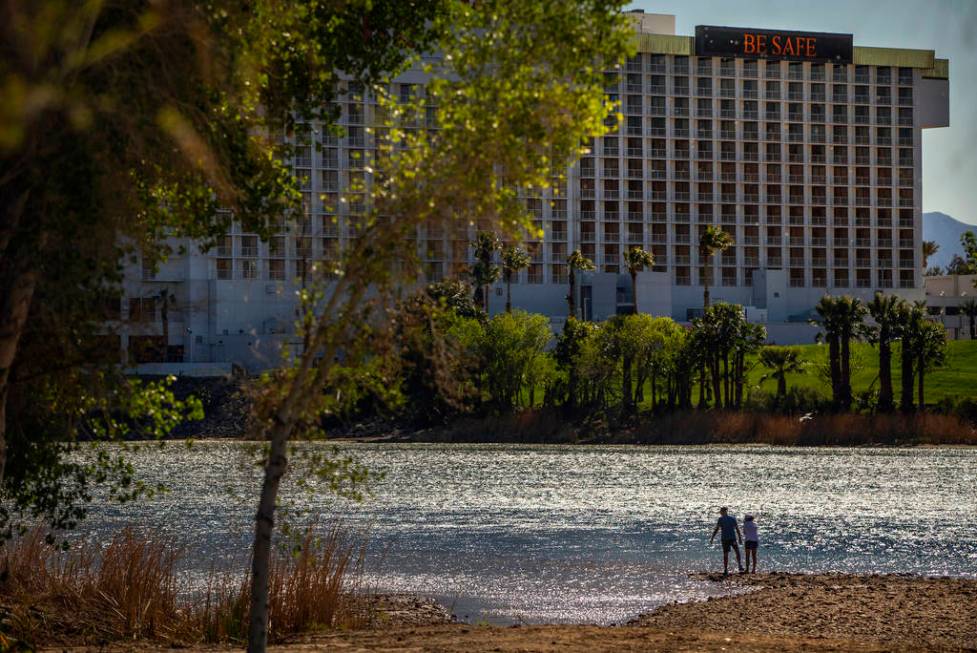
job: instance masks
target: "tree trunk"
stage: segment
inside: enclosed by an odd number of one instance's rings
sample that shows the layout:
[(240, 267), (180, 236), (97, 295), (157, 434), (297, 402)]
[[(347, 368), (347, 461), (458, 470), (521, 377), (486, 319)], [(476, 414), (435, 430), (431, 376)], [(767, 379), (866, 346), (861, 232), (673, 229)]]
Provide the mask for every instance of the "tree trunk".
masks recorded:
[(840, 363), (839, 340), (837, 334), (829, 334), (829, 364), (832, 388), (832, 396), (833, 402), (836, 408), (841, 405), (841, 376)]
[(625, 355), (622, 358), (623, 373), (622, 378), (622, 396), (625, 412), (630, 413), (633, 411), (632, 378), (632, 362), (630, 356)]
[(711, 270), (707, 259), (704, 263), (703, 272), (703, 310), (707, 309), (710, 304), (710, 296), (709, 289)]
[(633, 303), (633, 311), (636, 316), (639, 313), (638, 306), (636, 278), (637, 275), (635, 271), (631, 271), (630, 274), (632, 283)]
[(657, 406), (657, 370), (653, 368), (651, 372), (650, 384), (651, 394), (651, 407), (653, 413), (656, 410)]
[(271, 432), (269, 457), (265, 467), (265, 471), (256, 518), (252, 562), (250, 621), (248, 644), (248, 653), (263, 653), (266, 649), (269, 605), (270, 557), (274, 524), (274, 515), (280, 483), (287, 467), (287, 458), (286, 451), (289, 427), (280, 419)]
[(571, 266), (568, 274), (569, 288), (569, 292), (567, 296), (568, 308), (568, 319), (572, 317), (575, 318), (575, 274), (574, 270)]
[(918, 383), (918, 393), (917, 406), (919, 411), (925, 411), (925, 405), (924, 383), (925, 369), (925, 361), (921, 347), (917, 359), (916, 371)]
[(714, 354), (711, 366), (711, 371), (714, 400), (714, 407), (720, 409), (723, 407), (720, 370), (719, 356)]
[(12, 277), (12, 281), (7, 289), (7, 295), (0, 305), (0, 359), (0, 487), (3, 483), (7, 454), (6, 423), (6, 407), (11, 369), (16, 358), (21, 337), (25, 327), (37, 282), (37, 273), (33, 270), (26, 270)]
[(893, 394), (891, 364), (891, 343), (887, 330), (883, 329), (880, 333), (879, 348), (879, 365), (880, 387), (878, 406), (879, 410), (883, 412), (890, 412), (894, 409), (893, 402)]
[(904, 337), (902, 345), (901, 362), (901, 392), (900, 411), (910, 414), (913, 410), (913, 387), (914, 383), (913, 370), (913, 359), (911, 347)]
[(852, 395), (850, 365), (850, 338), (847, 334), (841, 337), (841, 358), (840, 363), (841, 379), (841, 405), (845, 410), (849, 410), (853, 399)]
[(731, 393), (729, 357), (727, 352), (722, 358), (723, 372), (723, 381), (722, 385), (724, 405), (730, 408), (731, 404)]
[(698, 408), (702, 409), (706, 408), (706, 399), (705, 395), (706, 387), (705, 363), (700, 363), (699, 372), (699, 387)]
[(977, 339), (977, 318), (972, 314), (969, 318), (970, 332), (970, 336), (971, 340)]
[(511, 313), (512, 308), (511, 305), (511, 275), (507, 275), (506, 280), (506, 302), (505, 309), (507, 313)]
[(779, 372), (779, 375), (777, 379), (777, 395), (780, 402), (784, 402), (786, 398), (787, 391), (786, 374), (782, 368)]

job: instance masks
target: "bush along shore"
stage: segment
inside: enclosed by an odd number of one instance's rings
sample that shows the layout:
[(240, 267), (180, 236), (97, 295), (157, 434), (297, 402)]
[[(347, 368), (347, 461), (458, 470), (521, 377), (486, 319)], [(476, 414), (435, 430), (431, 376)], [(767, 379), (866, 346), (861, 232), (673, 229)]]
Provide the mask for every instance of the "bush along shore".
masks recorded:
[[(746, 322), (741, 306), (717, 302), (686, 327), (668, 318), (638, 314), (619, 316), (597, 323), (570, 318), (555, 339), (546, 317), (516, 310), (487, 318), (470, 286), (457, 280), (431, 284), (390, 309), (394, 338), (368, 364), (340, 366), (324, 390), (332, 399), (320, 426), (335, 437), (422, 441), (511, 442), (765, 443), (789, 445), (977, 444), (977, 341), (947, 341), (942, 324), (926, 319), (925, 307), (880, 294), (867, 304), (851, 297), (825, 297), (818, 305), (819, 343), (789, 347), (765, 344), (764, 326)], [(206, 419), (181, 425), (172, 437), (245, 437), (251, 408), (249, 386), (263, 380), (179, 380), (173, 387), (176, 397), (201, 396)]]

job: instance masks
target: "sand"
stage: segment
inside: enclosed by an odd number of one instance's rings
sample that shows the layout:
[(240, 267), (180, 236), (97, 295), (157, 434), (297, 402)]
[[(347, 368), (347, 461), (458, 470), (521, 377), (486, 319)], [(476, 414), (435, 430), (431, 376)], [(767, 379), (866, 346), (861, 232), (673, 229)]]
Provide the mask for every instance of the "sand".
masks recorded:
[[(900, 576), (759, 574), (746, 576), (698, 576), (705, 582), (721, 582), (750, 592), (703, 602), (671, 604), (637, 618), (625, 626), (560, 625), (505, 627), (458, 624), (390, 625), (356, 631), (313, 634), (270, 649), (284, 653), (385, 651), (402, 653), (561, 652), (577, 653), (605, 651), (714, 651), (763, 652), (786, 651), (977, 651), (977, 580)], [(113, 650), (148, 650), (144, 645), (113, 648)], [(228, 649), (195, 648), (199, 651)]]

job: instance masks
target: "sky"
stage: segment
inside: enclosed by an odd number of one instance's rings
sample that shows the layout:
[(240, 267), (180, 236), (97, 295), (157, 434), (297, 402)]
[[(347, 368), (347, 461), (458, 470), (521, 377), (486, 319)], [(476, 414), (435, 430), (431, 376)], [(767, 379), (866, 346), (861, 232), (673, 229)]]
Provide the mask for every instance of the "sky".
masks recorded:
[(855, 46), (897, 47), (935, 50), (936, 57), (950, 59), (950, 127), (923, 130), (923, 212), (940, 211), (966, 223), (977, 224), (977, 0), (820, 0), (816, 2), (793, 0), (637, 0), (625, 8), (676, 15), (676, 34), (692, 36), (697, 24), (846, 33), (853, 33)]

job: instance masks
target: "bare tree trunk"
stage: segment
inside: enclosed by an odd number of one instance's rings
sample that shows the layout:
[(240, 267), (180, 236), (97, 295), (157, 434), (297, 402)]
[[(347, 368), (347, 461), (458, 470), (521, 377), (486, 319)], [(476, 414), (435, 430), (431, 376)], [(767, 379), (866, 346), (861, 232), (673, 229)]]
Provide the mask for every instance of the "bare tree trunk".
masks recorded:
[(511, 313), (512, 308), (511, 301), (511, 276), (507, 276), (506, 281), (506, 304), (505, 309), (507, 313)]
[(285, 423), (277, 423), (272, 432), (270, 449), (260, 496), (255, 527), (255, 538), (253, 548), (251, 578), (251, 603), (248, 653), (262, 653), (267, 649), (270, 567), (270, 557), (274, 524), (274, 516), (280, 482), (287, 468), (287, 442), (290, 429)]
[(13, 276), (7, 295), (0, 305), (0, 355), (0, 487), (3, 482), (7, 455), (6, 422), (6, 407), (11, 369), (15, 360), (29, 312), (37, 282), (37, 273), (32, 269)]

